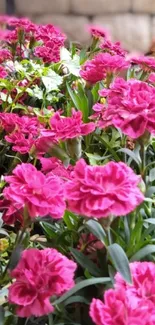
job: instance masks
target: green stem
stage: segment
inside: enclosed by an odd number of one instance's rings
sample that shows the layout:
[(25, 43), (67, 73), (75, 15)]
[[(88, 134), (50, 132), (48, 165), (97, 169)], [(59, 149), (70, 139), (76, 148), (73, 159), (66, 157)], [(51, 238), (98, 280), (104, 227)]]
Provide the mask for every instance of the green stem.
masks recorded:
[(141, 148), (140, 152), (141, 156), (141, 175), (144, 180), (145, 180), (145, 173), (146, 159), (146, 152), (145, 145), (143, 144), (141, 144)]

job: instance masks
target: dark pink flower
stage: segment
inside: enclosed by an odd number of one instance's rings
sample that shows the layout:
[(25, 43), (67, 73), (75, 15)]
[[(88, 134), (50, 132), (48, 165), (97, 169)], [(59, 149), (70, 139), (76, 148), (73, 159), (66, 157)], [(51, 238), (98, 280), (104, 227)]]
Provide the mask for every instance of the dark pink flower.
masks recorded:
[(130, 62), (133, 64), (139, 65), (141, 69), (147, 72), (154, 71), (155, 71), (155, 59), (154, 57), (140, 56), (138, 57), (134, 57), (130, 59)]
[(34, 316), (39, 317), (53, 312), (54, 308), (50, 302), (50, 297), (55, 296), (59, 296), (66, 292), (74, 286), (74, 273), (76, 269), (76, 264), (60, 253), (57, 250), (48, 248), (43, 250), (33, 249), (33, 248), (24, 251), (19, 262), (17, 266), (11, 273), (11, 277), (15, 278), (15, 282), (9, 287), (9, 302), (15, 304), (17, 307), (16, 312), (19, 317), (27, 317)]
[(125, 57), (125, 56), (127, 52), (127, 51), (124, 50), (121, 46), (120, 42), (116, 42), (114, 43), (109, 40), (105, 39), (103, 43), (101, 43), (100, 47), (104, 52), (108, 52), (109, 53), (112, 55), (119, 55), (123, 57)]
[(92, 36), (96, 38), (107, 38), (109, 36), (108, 31), (103, 28), (104, 27), (93, 25), (88, 25), (87, 27), (88, 31), (91, 35)]
[(132, 309), (123, 289), (117, 290), (110, 289), (104, 293), (104, 304), (101, 300), (97, 299), (93, 299), (91, 304), (90, 307), (90, 315), (93, 321), (96, 325), (149, 325), (154, 325), (155, 323), (155, 322), (153, 322), (149, 323), (149, 319), (153, 316), (149, 314), (149, 309), (142, 305), (138, 308), (136, 309)]
[(155, 84), (155, 73), (151, 73), (148, 78), (148, 81), (153, 84)]
[(61, 180), (60, 182), (59, 178), (53, 175), (49, 175), (45, 176), (42, 172), (38, 171), (34, 166), (28, 163), (23, 163), (17, 166), (13, 171), (13, 176), (6, 176), (5, 179), (9, 186), (4, 189), (3, 194), (6, 199), (12, 202), (13, 206), (23, 209), (25, 207), (27, 208), (29, 216), (33, 218), (38, 217), (38, 216), (43, 217), (49, 215), (52, 217), (57, 219), (62, 217), (64, 213), (65, 207), (64, 195)]
[(8, 75), (8, 74), (4, 67), (0, 66), (0, 78), (5, 79)]
[(82, 119), (82, 115), (81, 111), (78, 111), (72, 110), (72, 115), (71, 117), (67, 117), (61, 116), (59, 112), (56, 112), (50, 120), (50, 124), (52, 132), (54, 132), (56, 136), (56, 138), (63, 141), (67, 139), (71, 139), (79, 136), (83, 136), (93, 132), (95, 129), (95, 124), (91, 122), (89, 123), (83, 123)]
[(0, 64), (5, 61), (13, 58), (12, 57), (12, 56), (9, 50), (7, 49), (0, 49)]
[(17, 131), (5, 136), (5, 140), (10, 143), (13, 144), (12, 149), (14, 151), (16, 151), (22, 154), (24, 154), (29, 153), (32, 147), (35, 143), (35, 141), (32, 134), (30, 133), (28, 137), (25, 137), (23, 133)]
[[(126, 81), (121, 78), (116, 78), (109, 90), (108, 95), (106, 90), (107, 101), (106, 110), (104, 105), (102, 114), (101, 112), (99, 127), (105, 127), (111, 125), (115, 126), (116, 128), (120, 128), (123, 133), (134, 139), (138, 138), (144, 134), (146, 130), (151, 134), (155, 134), (155, 88), (151, 86), (144, 82), (133, 79)], [(104, 96), (104, 91), (101, 90), (99, 95)]]
[(143, 195), (138, 187), (139, 181), (140, 183), (140, 178), (134, 173), (132, 169), (125, 164), (121, 162), (120, 163), (110, 162), (103, 166), (91, 166), (87, 165), (83, 159), (80, 159), (75, 166), (72, 180), (66, 183), (66, 197), (68, 205), (68, 210), (87, 217), (94, 217), (98, 218), (107, 217), (111, 215), (116, 216), (122, 216), (127, 214), (134, 210), (144, 199)]
[(128, 63), (122, 56), (118, 55), (112, 55), (108, 53), (99, 53), (91, 60), (86, 61), (86, 62), (82, 67), (80, 74), (82, 78), (91, 83), (95, 83), (104, 79), (106, 79), (105, 78), (107, 74), (115, 74), (120, 72), (123, 70), (127, 69), (129, 65)]
[(57, 176), (64, 180), (72, 179), (71, 178), (71, 174), (73, 170), (73, 166), (71, 165), (65, 167), (62, 161), (54, 157), (50, 157), (52, 158), (40, 158), (40, 160), (42, 167), (42, 172), (46, 174), (48, 173), (48, 175), (52, 174)]
[(138, 307), (142, 300), (144, 305), (148, 305), (148, 308), (153, 307), (154, 310), (155, 300), (155, 264), (151, 262), (134, 262), (130, 264), (130, 268), (132, 277), (132, 285), (125, 282), (122, 277), (118, 272), (115, 277), (116, 284), (115, 282), (115, 287), (119, 289), (123, 288), (125, 291), (129, 301), (132, 308), (138, 308)]

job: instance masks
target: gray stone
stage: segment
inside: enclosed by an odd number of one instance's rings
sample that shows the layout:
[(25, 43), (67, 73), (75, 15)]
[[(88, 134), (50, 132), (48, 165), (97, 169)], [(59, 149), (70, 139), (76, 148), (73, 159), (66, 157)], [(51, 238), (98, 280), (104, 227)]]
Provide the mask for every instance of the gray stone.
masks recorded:
[(0, 15), (5, 13), (5, 0), (0, 0)]
[(93, 15), (109, 13), (122, 12), (128, 12), (131, 8), (131, 1), (129, 0), (71, 0), (71, 8), (72, 12), (85, 15)]
[(85, 43), (86, 42), (89, 40), (89, 35), (87, 31), (86, 27), (89, 23), (89, 20), (85, 17), (80, 16), (62, 15), (46, 15), (44, 16), (36, 17), (36, 20), (34, 17), (35, 22), (41, 24), (45, 24), (50, 23), (55, 25), (61, 28), (62, 31), (67, 34), (68, 38), (74, 41)]
[(145, 13), (151, 13), (149, 14), (155, 13), (155, 1), (153, 0), (133, 0), (132, 3), (132, 8), (134, 12)]
[(94, 18), (93, 23), (97, 25), (100, 25), (106, 28), (107, 28), (111, 34), (113, 40), (122, 42), (122, 46), (123, 45), (125, 49), (132, 51), (138, 50), (143, 52), (147, 51), (150, 45), (151, 39), (151, 18), (147, 15), (137, 15), (128, 14), (124, 15), (119, 15), (99, 16)]
[(15, 0), (16, 2), (17, 11), (19, 14), (26, 15), (26, 14), (29, 15), (52, 13), (50, 14), (57, 13), (67, 13), (69, 12), (70, 4), (70, 0)]

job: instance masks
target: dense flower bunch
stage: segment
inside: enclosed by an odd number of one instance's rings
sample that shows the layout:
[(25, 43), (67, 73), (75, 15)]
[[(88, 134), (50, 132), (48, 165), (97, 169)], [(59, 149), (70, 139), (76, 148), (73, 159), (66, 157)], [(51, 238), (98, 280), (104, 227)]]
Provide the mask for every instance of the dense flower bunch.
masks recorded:
[(81, 71), (80, 72), (81, 77), (87, 81), (91, 83), (95, 83), (104, 79), (105, 79), (108, 74), (114, 74), (119, 73), (124, 70), (128, 68), (128, 62), (121, 56), (116, 54), (114, 56), (108, 53), (98, 53), (92, 60), (88, 60), (83, 66)]
[(110, 162), (104, 166), (88, 166), (83, 159), (79, 160), (74, 169), (74, 175), (71, 181), (66, 184), (66, 196), (68, 204), (68, 208), (72, 211), (88, 217), (92, 217), (101, 218), (111, 216), (118, 216), (124, 215), (134, 210), (136, 206), (140, 204), (143, 200), (143, 196), (141, 192), (137, 186), (140, 181), (140, 179), (134, 174), (132, 170), (123, 163), (118, 163)]
[(115, 128), (120, 128), (123, 133), (134, 139), (138, 138), (144, 134), (146, 130), (150, 133), (155, 133), (155, 120), (154, 116), (155, 110), (155, 89), (144, 82), (137, 80), (133, 79), (126, 81), (121, 78), (116, 78), (112, 84), (109, 90), (101, 90), (100, 93), (101, 96), (106, 96), (107, 102), (105, 105), (97, 104), (94, 106), (94, 110), (97, 111), (97, 115), (99, 118), (99, 127), (106, 127), (110, 125), (117, 127)]
[[(154, 290), (155, 266), (154, 262), (155, 214), (154, 200), (155, 192), (155, 58), (143, 55), (134, 56), (123, 49), (120, 43), (112, 41), (107, 31), (99, 26), (88, 26), (90, 41), (88, 48), (82, 49), (72, 42), (65, 48), (66, 37), (55, 25), (36, 25), (27, 18), (0, 16), (0, 23), (0, 317), (4, 325), (16, 324), (62, 324), (113, 325), (155, 325), (155, 294)], [(103, 302), (99, 299), (104, 292)]]
[(104, 303), (97, 299), (93, 299), (90, 308), (90, 314), (93, 320), (96, 325), (114, 325), (118, 324), (127, 325), (141, 325), (139, 324), (148, 325), (155, 325), (154, 296), (154, 281), (155, 267), (154, 263), (148, 262), (135, 262), (130, 264), (131, 271), (133, 284), (127, 284), (122, 278), (118, 272), (115, 278), (115, 289), (111, 289), (107, 291), (104, 296)]
[(31, 315), (38, 316), (46, 315), (54, 310), (54, 308), (50, 302), (49, 298), (55, 295), (59, 296), (67, 291), (74, 286), (74, 273), (76, 268), (76, 264), (72, 261), (67, 258), (54, 249), (47, 248), (43, 250), (31, 249), (23, 251), (20, 261), (15, 269), (11, 273), (11, 277), (17, 280), (10, 286), (9, 291), (9, 301), (12, 303), (17, 305), (17, 314), (21, 317), (30, 317)]

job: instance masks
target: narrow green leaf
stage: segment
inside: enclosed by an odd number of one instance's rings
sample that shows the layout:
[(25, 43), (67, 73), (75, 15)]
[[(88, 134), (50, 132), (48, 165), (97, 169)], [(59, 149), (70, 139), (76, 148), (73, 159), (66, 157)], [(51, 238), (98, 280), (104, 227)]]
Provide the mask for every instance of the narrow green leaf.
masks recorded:
[(64, 306), (66, 306), (73, 303), (83, 303), (89, 305), (89, 302), (85, 297), (76, 295), (77, 296), (73, 296), (69, 298), (65, 301)]
[(155, 218), (147, 218), (149, 219), (145, 219), (144, 222), (148, 223), (153, 224), (155, 225)]
[(108, 252), (117, 271), (121, 274), (125, 281), (131, 284), (132, 282), (130, 270), (129, 263), (128, 259), (122, 247), (115, 243), (107, 247)]
[(106, 245), (107, 241), (107, 236), (103, 228), (102, 227), (97, 221), (93, 220), (88, 220), (90, 221), (86, 222), (86, 226), (88, 230), (89, 228), (89, 231), (95, 235), (100, 241)]
[(149, 255), (153, 253), (155, 253), (155, 245), (147, 245), (141, 249), (133, 255), (130, 259), (130, 261), (135, 261), (140, 260)]
[(95, 136), (105, 147), (105, 148), (109, 149), (108, 150), (116, 161), (119, 162), (121, 160), (115, 151), (115, 149), (114, 151), (112, 147), (111, 149), (111, 145), (104, 139), (100, 136), (96, 134)]
[(54, 302), (52, 302), (52, 305), (57, 305), (63, 302), (70, 297), (80, 290), (88, 286), (100, 284), (109, 283), (111, 281), (110, 278), (106, 277), (102, 277), (100, 278), (93, 278), (86, 280), (84, 280), (78, 283), (70, 290)]
[(124, 148), (120, 149), (116, 152), (121, 152), (126, 154), (139, 165), (140, 164), (140, 160), (138, 158), (135, 154), (134, 152), (127, 148)]
[(71, 99), (73, 102), (75, 106), (79, 111), (80, 109), (80, 105), (81, 103), (79, 98), (75, 93), (75, 91), (74, 93), (68, 84), (66, 84), (68, 92), (71, 98)]
[(73, 248), (70, 249), (70, 250), (72, 254), (77, 262), (79, 264), (85, 269), (87, 269), (90, 273), (91, 274), (95, 276), (97, 276), (97, 277), (102, 275), (101, 272), (96, 265), (96, 264), (93, 263), (88, 257), (78, 250)]

